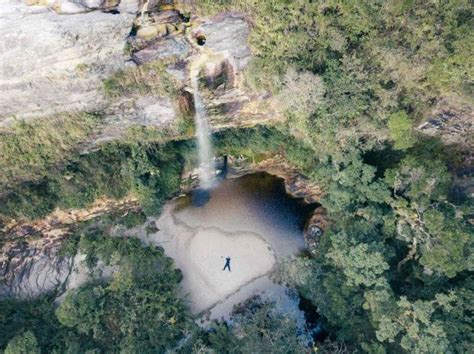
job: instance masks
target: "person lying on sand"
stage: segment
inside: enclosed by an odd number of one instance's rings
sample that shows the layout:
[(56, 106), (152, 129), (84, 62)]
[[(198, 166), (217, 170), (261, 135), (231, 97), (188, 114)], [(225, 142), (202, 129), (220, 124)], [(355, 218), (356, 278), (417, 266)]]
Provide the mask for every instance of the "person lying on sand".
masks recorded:
[(230, 263), (231, 259), (228, 255), (228, 257), (226, 257), (226, 261), (225, 265), (223, 269), (224, 272), (226, 269), (227, 268), (229, 272), (231, 272)]

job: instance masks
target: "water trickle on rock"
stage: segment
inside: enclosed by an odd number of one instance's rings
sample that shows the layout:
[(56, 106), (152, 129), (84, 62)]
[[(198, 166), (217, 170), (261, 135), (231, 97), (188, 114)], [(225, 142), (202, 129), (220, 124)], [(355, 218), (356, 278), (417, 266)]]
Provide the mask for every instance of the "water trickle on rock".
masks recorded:
[(195, 112), (196, 132), (199, 163), (199, 170), (200, 188), (207, 190), (211, 188), (215, 174), (215, 166), (213, 156), (213, 152), (211, 140), (211, 134), (207, 118), (206, 110), (202, 99), (199, 92), (199, 88), (198, 75), (193, 75), (192, 80), (192, 85), (194, 100)]

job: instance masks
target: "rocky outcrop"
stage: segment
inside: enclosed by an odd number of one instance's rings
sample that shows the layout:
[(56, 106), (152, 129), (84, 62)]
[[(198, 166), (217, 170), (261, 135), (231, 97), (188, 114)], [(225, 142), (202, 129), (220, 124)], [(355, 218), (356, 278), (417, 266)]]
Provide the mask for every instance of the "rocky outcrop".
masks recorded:
[(248, 126), (281, 119), (281, 114), (275, 109), (271, 96), (265, 92), (254, 92), (245, 85), (244, 71), (251, 59), (251, 52), (247, 42), (251, 27), (244, 17), (234, 13), (226, 13), (210, 19), (193, 17), (189, 19), (173, 9), (154, 13), (146, 13), (136, 19), (134, 25), (136, 34), (128, 39), (134, 62), (139, 65), (159, 61), (165, 63), (168, 71), (177, 81), (180, 88), (192, 93), (191, 80), (193, 76), (200, 76), (200, 89), (207, 111), (212, 128), (217, 129), (240, 126)]
[(438, 106), (432, 113), (427, 121), (418, 126), (419, 131), (427, 135), (434, 136), (439, 136), (447, 145), (457, 144), (465, 147), (466, 150), (471, 151), (474, 149), (474, 113), (471, 106), (457, 104), (456, 106), (446, 104), (439, 104)]
[[(145, 64), (151, 62), (158, 60), (164, 60), (167, 58), (173, 58), (179, 60), (183, 60), (190, 52), (190, 48), (188, 44), (184, 39), (174, 38), (164, 38), (162, 41), (155, 43), (136, 52), (132, 55), (132, 59), (139, 65)], [(170, 67), (169, 70), (175, 75), (178, 80), (184, 80), (184, 73), (180, 75), (172, 70), (174, 69), (179, 72), (179, 68)]]
[(134, 14), (138, 11), (140, 3), (138, 0), (25, 0), (24, 3), (29, 6), (44, 6), (53, 11), (59, 14), (65, 14), (67, 15), (85, 13), (90, 12), (95, 10), (99, 10), (113, 14), (118, 14), (122, 12)]
[(40, 249), (29, 245), (25, 243), (9, 249), (2, 257), (7, 259), (0, 261), (0, 298), (8, 297), (31, 298), (60, 288), (66, 281), (69, 275), (73, 265), (73, 259), (69, 257), (58, 257), (58, 248), (52, 243), (47, 247)]
[(307, 247), (311, 253), (315, 253), (318, 247), (320, 239), (329, 225), (325, 209), (321, 207), (317, 207), (314, 211), (312, 216), (306, 223), (304, 232), (305, 242)]
[(77, 257), (63, 256), (60, 251), (64, 240), (71, 234), (78, 223), (89, 220), (106, 213), (125, 213), (130, 210), (137, 208), (137, 200), (129, 197), (120, 201), (98, 200), (91, 208), (66, 211), (57, 210), (46, 218), (33, 223), (19, 221), (15, 221), (5, 227), (1, 232), (2, 246), (0, 256), (0, 298), (10, 296), (25, 298), (35, 296), (60, 289), (66, 284), (72, 270), (78, 267)]
[(223, 14), (210, 21), (204, 22), (195, 29), (195, 34), (201, 34), (205, 36), (206, 40), (205, 46), (216, 53), (224, 53), (224, 56), (230, 59), (236, 73), (240, 72), (249, 64), (251, 57), (251, 52), (247, 43), (247, 39), (250, 33), (250, 27), (244, 18), (236, 14)]
[(462, 102), (451, 102), (447, 100), (440, 102), (431, 113), (427, 121), (417, 127), (418, 131), (426, 135), (433, 137), (439, 137), (446, 145), (454, 147), (456, 150), (461, 152), (462, 157), (462, 161), (457, 161), (451, 166), (451, 170), (455, 176), (454, 185), (452, 193), (470, 197), (474, 200), (474, 113), (473, 106)]
[[(0, 129), (7, 130), (10, 125), (19, 119), (31, 120), (40, 117), (48, 117), (59, 113), (82, 112), (95, 112), (104, 117), (102, 124), (82, 145), (86, 151), (105, 141), (121, 138), (132, 126), (158, 127), (170, 131), (172, 136), (179, 135), (183, 115), (192, 116), (192, 112), (181, 112), (180, 107), (193, 108), (190, 81), (192, 75), (200, 75), (202, 94), (213, 129), (260, 124), (281, 119), (281, 115), (273, 108), (272, 97), (265, 92), (253, 92), (246, 86), (243, 72), (252, 58), (247, 40), (251, 27), (244, 17), (234, 13), (222, 14), (213, 18), (190, 17), (189, 13), (179, 11), (192, 9), (192, 1), (75, 0), (28, 0), (26, 4), (13, 0), (3, 0), (0, 26)], [(158, 75), (135, 76), (138, 68), (149, 64), (163, 65), (173, 81), (165, 84), (174, 86), (175, 91), (188, 94), (173, 95), (168, 92), (156, 92), (148, 89), (151, 80), (169, 80)], [(106, 79), (110, 85), (124, 85), (122, 92), (107, 93)]]
[[(243, 126), (250, 126), (267, 122), (275, 122), (284, 118), (275, 108), (272, 96), (268, 93), (263, 91), (259, 92), (250, 90), (246, 84), (244, 71), (251, 59), (251, 52), (248, 46), (247, 39), (250, 32), (250, 26), (243, 17), (237, 14), (223, 14), (211, 20), (205, 21), (191, 31), (191, 38), (205, 37), (206, 42), (203, 47), (197, 46), (197, 53), (189, 59), (191, 66), (197, 62), (200, 69), (198, 74), (201, 78), (201, 90), (211, 125), (215, 129)], [(190, 70), (187, 77), (192, 76), (192, 70)]]
[(44, 6), (35, 6), (29, 7), (22, 3), (14, 0), (8, 0), (2, 4), (0, 27), (0, 126), (6, 126), (15, 119), (31, 119), (44, 116), (49, 116), (59, 112), (100, 111), (105, 107), (106, 101), (102, 88), (102, 80), (118, 70), (125, 67), (127, 58), (124, 52), (125, 42), (133, 21), (134, 15), (129, 13), (112, 14), (99, 11), (70, 15), (59, 15)]

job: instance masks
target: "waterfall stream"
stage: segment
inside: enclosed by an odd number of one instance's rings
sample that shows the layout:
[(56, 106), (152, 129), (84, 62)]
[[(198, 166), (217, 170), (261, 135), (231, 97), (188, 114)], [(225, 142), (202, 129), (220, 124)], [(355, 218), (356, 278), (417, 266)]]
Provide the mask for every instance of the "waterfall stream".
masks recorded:
[(198, 75), (193, 75), (192, 80), (192, 84), (194, 100), (195, 112), (196, 132), (199, 163), (199, 168), (200, 188), (206, 190), (211, 188), (215, 172), (211, 139), (211, 133), (209, 127), (205, 106), (199, 92), (199, 88)]

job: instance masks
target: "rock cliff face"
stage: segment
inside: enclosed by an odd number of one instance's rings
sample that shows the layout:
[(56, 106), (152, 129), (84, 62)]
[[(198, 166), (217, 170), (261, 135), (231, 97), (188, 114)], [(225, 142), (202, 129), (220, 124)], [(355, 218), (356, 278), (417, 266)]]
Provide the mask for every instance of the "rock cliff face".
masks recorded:
[(269, 94), (265, 92), (255, 92), (246, 87), (243, 72), (251, 60), (251, 53), (246, 40), (250, 32), (250, 26), (242, 15), (231, 13), (222, 14), (211, 19), (194, 17), (186, 18), (176, 10), (166, 10), (156, 13), (152, 12), (138, 17), (134, 23), (134, 36), (129, 37), (128, 41), (132, 59), (138, 65), (159, 61), (165, 64), (167, 72), (172, 75), (180, 89), (191, 92), (191, 77), (200, 76), (200, 86), (212, 127), (216, 129), (235, 126), (250, 125), (277, 120), (282, 118), (274, 108)]
[[(99, 0), (30, 0), (23, 2), (16, 0), (2, 0), (0, 30), (0, 129), (7, 130), (10, 125), (19, 119), (30, 120), (64, 112), (94, 112), (103, 115), (103, 124), (91, 139), (91, 144), (118, 138), (132, 126), (176, 127), (182, 114), (179, 100), (189, 100), (185, 105), (192, 108), (192, 96), (183, 93), (190, 87), (190, 76), (196, 74), (202, 76), (201, 85), (214, 129), (253, 124), (277, 119), (278, 115), (270, 107), (268, 94), (261, 92), (252, 92), (243, 85), (242, 71), (250, 61), (251, 55), (247, 42), (250, 27), (243, 17), (236, 14), (224, 14), (211, 19), (185, 16), (176, 9), (186, 7), (187, 2), (178, 2), (177, 8), (166, 5), (167, 1)], [(158, 65), (165, 68), (165, 72), (143, 71), (140, 67), (148, 64)], [(154, 86), (173, 86), (172, 90), (167, 87), (167, 92), (148, 89)], [(171, 77), (163, 77), (163, 73)]]
[(102, 80), (116, 71), (125, 67), (127, 58), (124, 52), (125, 40), (130, 30), (134, 15), (129, 13), (112, 14), (99, 11), (70, 15), (60, 15), (43, 6), (27, 6), (22, 2), (11, 0), (2, 0), (0, 28), (0, 126), (6, 126), (15, 119), (33, 119), (37, 117), (48, 116), (58, 112), (101, 111), (107, 103), (102, 92)]

